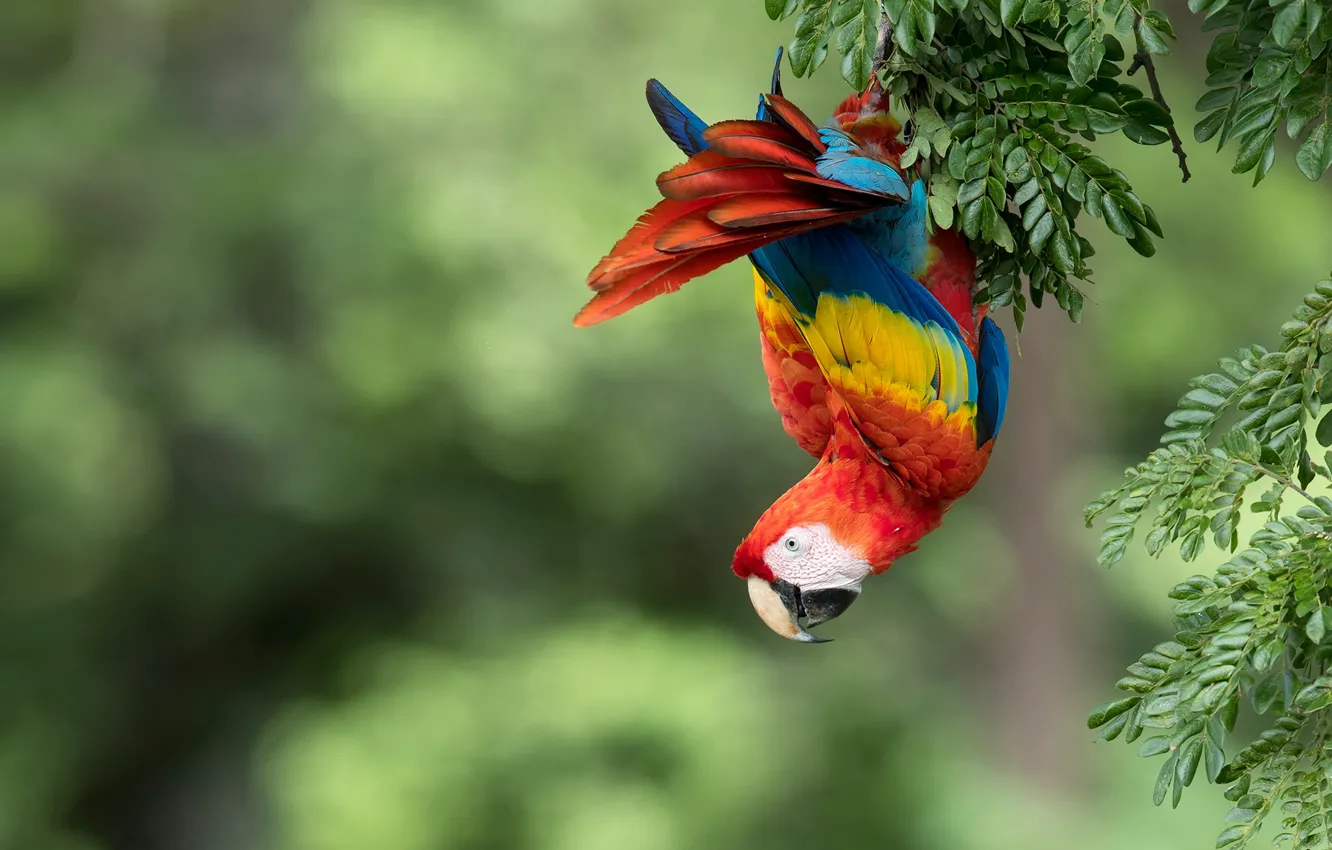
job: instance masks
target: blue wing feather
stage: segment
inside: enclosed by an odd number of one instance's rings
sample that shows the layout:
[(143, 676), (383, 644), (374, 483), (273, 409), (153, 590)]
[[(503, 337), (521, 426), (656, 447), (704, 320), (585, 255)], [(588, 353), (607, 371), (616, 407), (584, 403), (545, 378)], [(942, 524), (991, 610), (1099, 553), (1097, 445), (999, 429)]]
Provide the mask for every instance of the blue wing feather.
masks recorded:
[(692, 156), (709, 147), (702, 134), (707, 128), (707, 124), (680, 101), (659, 81), (653, 79), (648, 81), (646, 91), (648, 104), (661, 127), (685, 154)]
[(846, 225), (835, 225), (827, 228), (791, 236), (756, 250), (751, 256), (755, 265), (783, 294), (797, 312), (797, 320), (807, 323), (813, 320), (821, 295), (830, 294), (846, 297), (861, 295), (911, 319), (924, 329), (934, 329), (943, 335), (933, 343), (950, 349), (960, 371), (935, 377), (934, 391), (953, 411), (962, 404), (977, 401), (979, 386), (976, 363), (963, 341), (963, 335), (956, 321), (925, 287), (875, 250)]
[(912, 184), (910, 200), (904, 204), (886, 206), (864, 217), (848, 223), (848, 227), (908, 275), (917, 277), (924, 271), (928, 250), (926, 227), (926, 189), (923, 181), (917, 178)]
[(979, 346), (980, 352), (977, 433), (978, 445), (982, 445), (998, 433), (1003, 422), (1008, 392), (1010, 363), (1005, 339), (1002, 330), (987, 316), (981, 323)]
[(910, 197), (911, 192), (902, 176), (893, 167), (869, 158), (849, 136), (837, 129), (826, 127), (819, 130), (820, 137), (827, 147), (827, 151), (819, 157), (816, 163), (818, 174), (825, 179), (834, 180), (864, 191), (870, 191), (897, 197), (905, 201)]
[(863, 294), (922, 323), (933, 321), (960, 339), (962, 335), (957, 322), (921, 284), (876, 251), (846, 225), (832, 226), (787, 237), (773, 244), (759, 248), (752, 255), (759, 269), (779, 286), (790, 302), (807, 317), (812, 316), (820, 294), (827, 292), (843, 295)]
[[(702, 135), (709, 126), (656, 79), (650, 79), (646, 87), (646, 95), (649, 106), (663, 130), (687, 156), (692, 156), (710, 147)], [(785, 48), (778, 47), (771, 82), (771, 94), (781, 95), (780, 70)], [(758, 119), (765, 120), (767, 116), (762, 96), (760, 96), (757, 115)]]

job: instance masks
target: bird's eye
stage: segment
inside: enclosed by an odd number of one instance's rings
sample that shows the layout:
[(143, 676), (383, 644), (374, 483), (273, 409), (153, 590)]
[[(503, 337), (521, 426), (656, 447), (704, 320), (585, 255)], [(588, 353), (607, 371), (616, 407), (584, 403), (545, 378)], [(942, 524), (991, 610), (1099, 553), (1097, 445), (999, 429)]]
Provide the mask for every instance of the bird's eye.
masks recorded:
[(914, 139), (915, 129), (914, 123), (910, 121), (907, 121), (903, 124), (901, 133), (904, 144), (910, 145)]
[(803, 547), (801, 541), (794, 536), (789, 536), (784, 539), (783, 544), (787, 552), (792, 553), (797, 553), (801, 551)]

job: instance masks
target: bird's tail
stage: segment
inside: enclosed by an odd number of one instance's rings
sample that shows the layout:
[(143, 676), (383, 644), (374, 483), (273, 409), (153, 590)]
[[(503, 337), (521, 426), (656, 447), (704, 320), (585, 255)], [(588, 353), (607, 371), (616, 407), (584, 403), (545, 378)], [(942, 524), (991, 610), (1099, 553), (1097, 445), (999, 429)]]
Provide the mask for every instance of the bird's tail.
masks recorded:
[[(880, 208), (905, 201), (905, 195), (857, 189), (819, 176), (818, 159), (829, 150), (815, 125), (799, 109), (779, 95), (768, 95), (763, 102), (768, 120), (733, 120), (711, 125), (697, 135), (703, 146), (685, 163), (659, 175), (657, 185), (665, 199), (646, 212), (590, 273), (586, 284), (597, 293), (575, 318), (575, 324), (583, 327), (609, 319), (762, 246), (790, 235), (853, 219)], [(679, 135), (692, 143), (687, 121)]]

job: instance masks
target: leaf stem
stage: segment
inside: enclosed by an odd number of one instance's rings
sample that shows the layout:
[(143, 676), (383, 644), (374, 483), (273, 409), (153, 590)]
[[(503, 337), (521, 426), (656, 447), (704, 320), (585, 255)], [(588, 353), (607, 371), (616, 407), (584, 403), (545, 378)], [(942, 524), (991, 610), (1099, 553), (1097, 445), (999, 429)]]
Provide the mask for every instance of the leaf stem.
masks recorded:
[(1254, 468), (1261, 473), (1285, 487), (1295, 492), (1307, 500), (1310, 504), (1314, 504), (1315, 498), (1313, 495), (1293, 481), (1281, 474), (1272, 470), (1261, 464), (1253, 464)]
[(1140, 15), (1135, 23), (1135, 37), (1137, 41), (1138, 48), (1132, 63), (1127, 70), (1127, 76), (1133, 76), (1139, 68), (1145, 69), (1154, 100), (1171, 115), (1171, 121), (1167, 129), (1173, 150), (1177, 156), (1182, 174), (1182, 182), (1186, 183), (1191, 177), (1181, 139), (1175, 126), (1173, 115), (1161, 89), (1152, 57), (1143, 45), (1140, 37), (1136, 36), (1137, 29), (1142, 20)]

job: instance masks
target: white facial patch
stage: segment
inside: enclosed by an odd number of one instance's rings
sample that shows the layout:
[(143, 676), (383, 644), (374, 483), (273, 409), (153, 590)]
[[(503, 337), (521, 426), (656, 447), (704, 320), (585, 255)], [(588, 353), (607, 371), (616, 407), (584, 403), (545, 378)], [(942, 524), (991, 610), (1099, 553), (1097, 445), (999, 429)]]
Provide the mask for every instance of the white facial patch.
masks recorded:
[(775, 576), (803, 590), (816, 590), (858, 587), (871, 570), (870, 564), (835, 539), (826, 524), (796, 526), (789, 529), (764, 551), (764, 561)]

